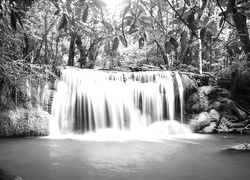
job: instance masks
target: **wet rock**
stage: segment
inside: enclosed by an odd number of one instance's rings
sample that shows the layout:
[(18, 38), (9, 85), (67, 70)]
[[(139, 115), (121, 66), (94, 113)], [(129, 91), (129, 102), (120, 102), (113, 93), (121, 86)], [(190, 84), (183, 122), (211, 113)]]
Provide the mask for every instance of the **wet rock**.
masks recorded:
[(220, 111), (221, 109), (221, 105), (223, 104), (218, 101), (216, 101), (212, 102), (210, 105), (209, 103), (208, 110), (209, 112), (211, 109), (215, 109), (216, 111)]
[(189, 125), (191, 129), (195, 132), (196, 132), (200, 130), (204, 127), (209, 126), (211, 122), (211, 117), (210, 119), (209, 113), (205, 112), (203, 112), (197, 115), (197, 116), (190, 120)]
[(218, 122), (220, 119), (220, 113), (214, 109), (211, 109), (209, 113), (209, 115), (211, 119), (211, 121), (213, 121)]
[(0, 112), (0, 137), (16, 137), (37, 136), (44, 136), (49, 135), (49, 124), (50, 116), (48, 112), (42, 110), (36, 109), (31, 109), (17, 108), (14, 110), (7, 110)]
[(188, 113), (200, 113), (202, 111), (201, 107), (200, 98), (198, 93), (193, 93), (188, 99), (186, 103), (185, 108)]
[(238, 117), (237, 117), (230, 112), (224, 111), (220, 112), (220, 114), (222, 115), (220, 116), (225, 118), (232, 122), (238, 122), (239, 121)]
[(217, 132), (216, 128), (217, 126), (216, 122), (211, 122), (210, 125), (203, 128), (202, 128), (201, 132), (204, 133), (212, 133)]
[(22, 180), (22, 178), (18, 176), (17, 176), (10, 172), (4, 169), (0, 168), (0, 180)]
[(241, 143), (243, 144), (239, 144), (225, 148), (228, 150), (232, 150), (243, 151), (250, 151), (250, 144), (248, 143)]
[(229, 128), (228, 127), (230, 123), (230, 121), (224, 117), (222, 117), (219, 124), (217, 129), (219, 133), (220, 132), (221, 133), (228, 132)]

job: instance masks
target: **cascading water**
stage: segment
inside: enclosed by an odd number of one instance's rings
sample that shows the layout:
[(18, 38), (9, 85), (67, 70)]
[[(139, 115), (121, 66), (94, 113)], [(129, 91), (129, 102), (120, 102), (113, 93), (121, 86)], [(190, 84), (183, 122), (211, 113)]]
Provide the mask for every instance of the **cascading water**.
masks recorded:
[[(154, 124), (159, 124), (152, 127), (160, 126), (164, 127), (169, 126), (166, 120), (174, 120), (176, 116), (175, 111), (176, 100), (175, 95), (179, 94), (180, 103), (178, 101), (180, 112), (183, 113), (183, 92), (174, 93), (177, 91), (183, 91), (179, 74), (164, 71), (158, 72), (109, 72), (69, 68), (62, 71), (61, 79), (57, 84), (57, 91), (54, 96), (52, 107), (52, 115), (55, 121), (54, 122), (59, 128), (61, 134), (82, 134), (88, 132), (97, 132), (101, 130), (110, 129), (121, 132), (126, 131), (137, 131), (142, 128), (146, 128)], [(174, 75), (177, 79), (175, 83), (179, 83), (177, 90), (174, 87)], [(183, 117), (181, 116), (181, 122)]]

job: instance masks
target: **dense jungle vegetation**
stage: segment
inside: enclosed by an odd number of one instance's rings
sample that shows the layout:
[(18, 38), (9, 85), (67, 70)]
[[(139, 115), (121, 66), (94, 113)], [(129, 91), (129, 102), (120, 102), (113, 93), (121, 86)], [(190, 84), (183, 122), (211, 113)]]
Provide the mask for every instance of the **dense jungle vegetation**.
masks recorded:
[(52, 75), (56, 68), (63, 65), (75, 66), (83, 68), (116, 69), (132, 68), (144, 65), (161, 67), (163, 69), (197, 72), (197, 73), (210, 72), (219, 77), (226, 77), (230, 80), (234, 78), (235, 71), (248, 69), (250, 61), (249, 19), (250, 15), (250, 1), (246, 0), (122, 0), (118, 1), (98, 0), (0, 0), (0, 80), (14, 86), (18, 86), (20, 78), (26, 78), (33, 73), (32, 79), (35, 80), (42, 76)]

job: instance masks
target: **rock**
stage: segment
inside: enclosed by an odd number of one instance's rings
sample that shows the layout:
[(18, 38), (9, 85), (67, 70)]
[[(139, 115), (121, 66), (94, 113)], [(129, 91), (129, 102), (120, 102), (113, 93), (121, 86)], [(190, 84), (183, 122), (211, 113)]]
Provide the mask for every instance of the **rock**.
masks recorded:
[(223, 117), (227, 119), (232, 122), (238, 122), (239, 121), (238, 117), (234, 116), (236, 115), (231, 114), (231, 112), (223, 111), (220, 112), (221, 116), (222, 117)]
[(211, 119), (211, 121), (213, 121), (218, 122), (220, 119), (220, 113), (214, 109), (211, 109), (209, 113), (209, 115)]
[(13, 174), (10, 172), (4, 169), (0, 168), (0, 180), (22, 180), (22, 178)]
[(240, 121), (246, 120), (248, 117), (246, 113), (240, 109), (236, 107), (234, 108), (233, 109), (233, 114), (234, 114), (238, 117)]
[(203, 127), (208, 126), (210, 125), (211, 121), (211, 119), (208, 113), (207, 112), (203, 112), (199, 114), (198, 114), (195, 118), (191, 119), (189, 123), (190, 128), (195, 132), (196, 132), (202, 129)]
[(222, 117), (219, 124), (217, 129), (219, 133), (220, 132), (221, 133), (228, 132), (229, 129), (228, 126), (230, 123), (231, 122), (227, 121), (229, 120), (224, 117)]
[(185, 110), (189, 113), (200, 113), (202, 111), (200, 102), (200, 98), (198, 93), (193, 93), (188, 99), (185, 106)]
[(243, 144), (239, 144), (229, 147), (227, 147), (226, 150), (230, 150), (245, 151), (250, 151), (250, 144), (248, 143), (241, 143)]
[(217, 125), (216, 122), (211, 122), (210, 125), (203, 128), (202, 128), (201, 132), (204, 133), (213, 133), (217, 131), (216, 129)]
[(35, 136), (44, 136), (49, 135), (49, 126), (50, 116), (48, 112), (34, 108), (32, 109), (17, 108), (14, 110), (10, 110), (2, 111), (0, 114), (0, 137), (16, 137)]
[(211, 109), (215, 109), (216, 111), (220, 111), (221, 109), (221, 105), (223, 104), (217, 101), (212, 102), (210, 105), (209, 103), (208, 110), (209, 112)]

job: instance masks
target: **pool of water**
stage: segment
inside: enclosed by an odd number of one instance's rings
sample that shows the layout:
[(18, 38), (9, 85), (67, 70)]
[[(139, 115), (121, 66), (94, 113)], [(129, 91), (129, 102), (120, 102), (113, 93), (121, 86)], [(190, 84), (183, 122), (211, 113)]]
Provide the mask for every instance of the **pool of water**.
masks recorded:
[(223, 150), (228, 146), (245, 142), (250, 143), (250, 136), (222, 135), (201, 135), (197, 134), (190, 137), (171, 137), (163, 140), (153, 141), (134, 140), (118, 142), (114, 141), (105, 142), (101, 141), (92, 141), (81, 139), (68, 138), (60, 139), (39, 138), (7, 139), (0, 139), (0, 167), (11, 171), (25, 180), (124, 180), (198, 180), (225, 179), (229, 180), (242, 179), (249, 179), (250, 175), (249, 167), (250, 163), (250, 153)]

